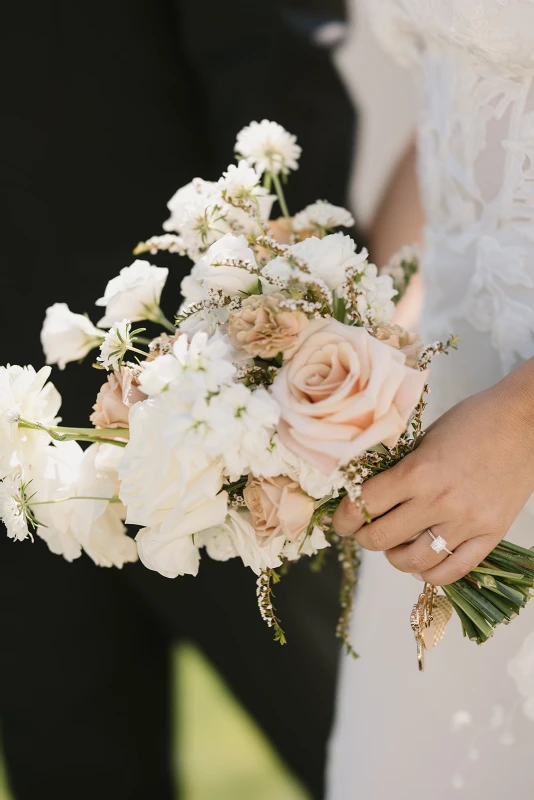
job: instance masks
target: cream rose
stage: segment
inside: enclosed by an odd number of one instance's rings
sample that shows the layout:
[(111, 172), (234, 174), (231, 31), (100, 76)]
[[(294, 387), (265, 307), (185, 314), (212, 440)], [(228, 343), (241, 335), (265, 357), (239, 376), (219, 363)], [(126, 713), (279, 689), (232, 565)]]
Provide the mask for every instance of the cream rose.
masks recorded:
[(376, 338), (385, 343), (389, 346), (401, 351), (406, 356), (406, 366), (416, 368), (420, 356), (423, 350), (424, 346), (422, 339), (418, 334), (411, 332), (398, 325), (394, 324), (377, 327), (375, 334)]
[(275, 358), (279, 352), (283, 352), (294, 345), (296, 338), (308, 325), (308, 319), (303, 312), (280, 307), (280, 303), (284, 298), (281, 293), (266, 295), (254, 295), (243, 301), (241, 309), (231, 315), (228, 327), (228, 335), (233, 346), (238, 349), (243, 349), (252, 356), (268, 359)]
[(393, 447), (403, 432), (423, 390), (427, 374), (405, 366), (405, 354), (375, 339), (365, 328), (346, 326), (331, 318), (313, 320), (301, 334), (295, 354), (277, 376), (270, 390), (281, 408), (279, 438), (289, 449), (326, 474), (332, 473), (337, 467), (345, 465), (366, 450), (381, 443)]
[(287, 540), (294, 541), (306, 530), (311, 520), (314, 509), (314, 501), (304, 493), (297, 482), (286, 476), (258, 479), (251, 476), (243, 493), (244, 499), (251, 514), (253, 524), (258, 540), (264, 546), (281, 535)]
[(95, 402), (90, 420), (95, 427), (105, 428), (128, 427), (129, 419), (129, 409), (135, 403), (146, 399), (146, 394), (140, 390), (138, 381), (130, 368), (123, 366), (119, 372), (111, 373), (99, 391)]
[(257, 267), (255, 257), (244, 235), (236, 236), (227, 234), (211, 245), (207, 252), (193, 267), (190, 274), (183, 279), (181, 285), (181, 292), (187, 305), (203, 301), (207, 298), (209, 290), (222, 291), (224, 295), (233, 297), (254, 291), (258, 283), (258, 276), (239, 266), (222, 265), (225, 261), (241, 262), (248, 262), (253, 269)]

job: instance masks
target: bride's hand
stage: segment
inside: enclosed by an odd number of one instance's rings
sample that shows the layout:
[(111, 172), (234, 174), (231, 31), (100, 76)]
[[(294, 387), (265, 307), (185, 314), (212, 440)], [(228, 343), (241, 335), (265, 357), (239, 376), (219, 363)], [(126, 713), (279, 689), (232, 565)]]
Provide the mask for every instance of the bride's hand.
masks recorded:
[[(534, 359), (531, 359), (494, 387), (470, 398), (454, 407), (431, 426), (418, 448), (392, 469), (376, 476), (365, 483), (362, 494), (363, 506), (374, 520), (366, 526), (360, 508), (345, 498), (336, 511), (333, 521), (335, 529), (342, 535), (354, 534), (363, 549), (384, 551), (391, 564), (401, 571), (416, 574), (434, 585), (445, 585), (460, 579), (479, 564), (508, 532), (509, 528), (534, 489)], [(433, 552), (429, 528), (435, 537), (442, 536), (452, 554)], [(534, 521), (531, 540), (534, 546)]]

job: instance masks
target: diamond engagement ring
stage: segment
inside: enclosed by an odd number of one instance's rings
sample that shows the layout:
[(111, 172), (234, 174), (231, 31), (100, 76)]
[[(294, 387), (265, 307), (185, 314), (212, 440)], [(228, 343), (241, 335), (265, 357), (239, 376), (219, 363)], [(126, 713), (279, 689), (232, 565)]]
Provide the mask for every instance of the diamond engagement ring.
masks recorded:
[(450, 555), (454, 553), (448, 549), (446, 540), (440, 536), (435, 536), (430, 528), (426, 531), (430, 536), (432, 540), (431, 547), (438, 554), (444, 551)]

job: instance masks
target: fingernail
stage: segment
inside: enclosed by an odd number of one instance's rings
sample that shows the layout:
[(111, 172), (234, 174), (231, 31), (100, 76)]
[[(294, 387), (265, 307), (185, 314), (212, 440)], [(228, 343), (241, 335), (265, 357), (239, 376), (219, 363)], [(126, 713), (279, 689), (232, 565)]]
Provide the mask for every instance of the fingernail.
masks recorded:
[(423, 577), (419, 574), (415, 573), (411, 573), (414, 578), (419, 581), (424, 582), (424, 581)]

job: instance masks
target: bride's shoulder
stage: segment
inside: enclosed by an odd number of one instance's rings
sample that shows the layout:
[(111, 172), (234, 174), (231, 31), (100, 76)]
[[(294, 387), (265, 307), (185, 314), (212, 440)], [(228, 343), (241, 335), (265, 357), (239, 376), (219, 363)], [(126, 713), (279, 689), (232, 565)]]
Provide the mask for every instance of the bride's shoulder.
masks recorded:
[(534, 70), (534, 0), (363, 0), (366, 11), (375, 33), (386, 48), (404, 60), (411, 60), (419, 54), (428, 42), (441, 42), (467, 49), (492, 61), (505, 62)]

